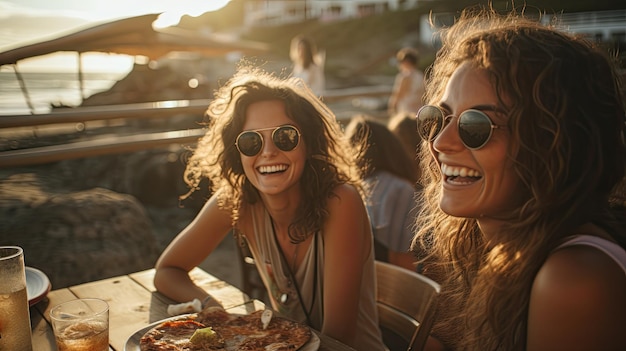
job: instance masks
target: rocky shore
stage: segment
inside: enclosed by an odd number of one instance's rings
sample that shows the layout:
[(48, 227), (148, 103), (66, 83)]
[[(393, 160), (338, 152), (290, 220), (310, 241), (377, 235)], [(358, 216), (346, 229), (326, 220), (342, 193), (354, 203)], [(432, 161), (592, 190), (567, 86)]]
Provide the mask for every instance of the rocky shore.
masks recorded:
[[(200, 191), (187, 201), (179, 202), (179, 196), (187, 191), (182, 179), (183, 164), (179, 159), (184, 151), (150, 150), (131, 154), (115, 155), (65, 161), (44, 165), (0, 170), (0, 245), (17, 245), (24, 248), (26, 265), (40, 269), (49, 277), (54, 289), (151, 268), (154, 266), (159, 254), (178, 232), (191, 221), (208, 195), (208, 191)], [(200, 267), (239, 287), (240, 283), (234, 240), (228, 238)]]

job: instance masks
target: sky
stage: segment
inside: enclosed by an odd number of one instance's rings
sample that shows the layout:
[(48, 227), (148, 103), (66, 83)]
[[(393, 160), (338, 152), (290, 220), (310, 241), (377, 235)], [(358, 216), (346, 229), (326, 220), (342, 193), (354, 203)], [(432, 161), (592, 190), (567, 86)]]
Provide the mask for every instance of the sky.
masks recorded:
[[(153, 13), (162, 13), (154, 26), (163, 27), (176, 24), (182, 15), (198, 16), (203, 13), (220, 9), (231, 0), (0, 0), (0, 52), (34, 42), (52, 38), (89, 25), (129, 17)], [(28, 71), (45, 71), (47, 67), (62, 71), (71, 67), (76, 65), (76, 58), (71, 58), (66, 54), (51, 55), (18, 63), (19, 70)], [(90, 71), (90, 66), (97, 67), (98, 63), (83, 62), (86, 71)], [(120, 60), (128, 61), (129, 57), (120, 57)], [(0, 67), (0, 71), (6, 71), (6, 67)]]

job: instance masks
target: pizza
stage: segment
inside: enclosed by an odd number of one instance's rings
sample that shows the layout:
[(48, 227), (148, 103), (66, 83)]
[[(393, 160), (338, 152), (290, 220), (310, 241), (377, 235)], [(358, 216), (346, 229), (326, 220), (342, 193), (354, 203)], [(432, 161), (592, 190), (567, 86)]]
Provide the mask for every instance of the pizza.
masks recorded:
[(210, 307), (198, 313), (165, 321), (148, 330), (141, 338), (139, 345), (141, 351), (288, 351), (298, 350), (311, 339), (311, 331), (309, 327), (300, 323), (285, 318), (274, 316), (264, 330), (261, 319), (262, 311), (257, 311), (247, 315), (230, 314), (220, 307)]

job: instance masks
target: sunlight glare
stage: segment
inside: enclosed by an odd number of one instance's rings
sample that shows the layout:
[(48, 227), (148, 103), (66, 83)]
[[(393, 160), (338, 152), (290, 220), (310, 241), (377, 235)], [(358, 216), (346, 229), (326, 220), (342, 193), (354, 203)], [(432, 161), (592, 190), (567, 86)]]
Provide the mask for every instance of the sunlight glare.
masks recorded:
[(153, 24), (155, 28), (164, 28), (169, 26), (173, 26), (179, 23), (180, 20), (183, 15), (187, 15), (195, 17), (199, 16), (207, 12), (218, 10), (225, 6), (231, 0), (215, 0), (207, 1), (188, 0), (184, 1), (176, 2), (176, 6), (169, 8), (161, 14), (157, 20)]
[[(57, 52), (51, 54), (23, 59), (17, 63), (20, 71), (27, 72), (77, 72), (79, 67), (78, 56), (77, 52)], [(89, 52), (81, 56), (83, 72), (123, 74), (130, 72), (133, 67), (134, 57), (121, 54)]]

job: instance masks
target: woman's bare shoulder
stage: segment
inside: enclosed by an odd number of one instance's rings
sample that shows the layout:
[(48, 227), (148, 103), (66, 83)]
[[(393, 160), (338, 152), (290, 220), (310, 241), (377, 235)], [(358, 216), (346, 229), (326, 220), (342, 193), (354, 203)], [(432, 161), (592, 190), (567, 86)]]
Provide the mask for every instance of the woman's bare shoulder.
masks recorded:
[(620, 266), (604, 252), (593, 247), (585, 245), (576, 245), (562, 248), (557, 250), (550, 255), (539, 270), (534, 280), (531, 292), (530, 307), (536, 311), (544, 311), (535, 315), (538, 316), (548, 314), (566, 316), (572, 320), (578, 315), (591, 314), (601, 318), (613, 314), (612, 309), (625, 310), (626, 302), (623, 298), (626, 294), (626, 276)]
[(362, 235), (369, 226), (369, 221), (363, 200), (357, 189), (353, 186), (348, 184), (344, 184), (336, 187), (333, 192), (334, 196), (331, 196), (328, 207), (329, 217), (326, 227), (326, 233), (329, 234), (334, 231), (340, 231), (345, 235), (338, 235), (346, 238), (350, 236), (348, 233), (358, 236)]
[(361, 197), (357, 189), (353, 185), (349, 184), (340, 184), (333, 189), (333, 196), (331, 196), (331, 199), (335, 198), (338, 201), (361, 201)]
[(530, 298), (528, 324), (529, 346), (540, 344), (548, 348), (556, 345), (578, 348), (585, 345), (600, 345), (617, 337), (624, 332), (616, 329), (616, 325), (624, 325), (626, 321), (626, 276), (619, 265), (605, 253), (593, 247), (584, 245), (576, 245), (559, 249), (551, 254), (539, 270), (533, 282)]
[(550, 255), (540, 269), (535, 280), (535, 284), (539, 291), (552, 290), (558, 291), (567, 287), (571, 288), (576, 286), (582, 289), (586, 290), (611, 286), (617, 281), (622, 281), (626, 283), (626, 276), (620, 266), (610, 257), (602, 251), (591, 246), (583, 245), (576, 245), (562, 248), (557, 250)]

